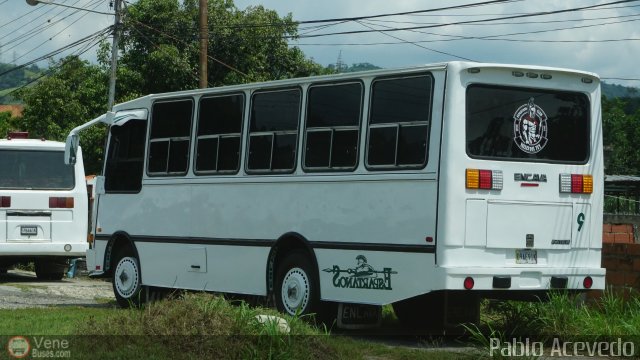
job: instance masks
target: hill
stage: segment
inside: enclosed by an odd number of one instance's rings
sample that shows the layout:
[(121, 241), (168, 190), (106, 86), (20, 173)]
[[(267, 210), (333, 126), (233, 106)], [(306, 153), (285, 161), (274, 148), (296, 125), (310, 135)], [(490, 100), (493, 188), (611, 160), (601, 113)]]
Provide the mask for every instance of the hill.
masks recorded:
[(616, 98), (640, 98), (640, 89), (635, 87), (628, 87), (614, 84), (610, 84), (603, 82), (601, 84), (602, 94), (609, 99)]
[(8, 94), (13, 90), (28, 84), (32, 81), (40, 76), (44, 71), (44, 70), (35, 65), (25, 68), (13, 70), (16, 66), (12, 64), (0, 63), (0, 104), (10, 104), (16, 101)]

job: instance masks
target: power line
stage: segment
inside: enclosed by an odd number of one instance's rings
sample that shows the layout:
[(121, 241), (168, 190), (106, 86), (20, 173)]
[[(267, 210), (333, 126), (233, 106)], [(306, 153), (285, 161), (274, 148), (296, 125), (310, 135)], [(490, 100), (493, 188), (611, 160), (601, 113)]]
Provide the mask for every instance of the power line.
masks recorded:
[[(391, 37), (395, 39), (403, 41), (405, 43), (409, 44), (434, 52), (445, 55), (451, 56), (459, 59), (471, 61), (476, 61), (471, 59), (460, 56), (442, 51), (437, 50), (423, 46), (414, 42), (408, 41), (387, 33), (383, 32), (380, 33), (382, 34)], [(355, 21), (358, 23), (370, 29), (374, 29), (372, 27), (360, 21)]]
[(429, 25), (408, 27), (377, 30), (356, 30), (330, 33), (306, 35), (302, 36), (289, 36), (286, 38), (306, 38), (339, 35), (345, 35), (378, 32), (389, 32), (413, 30), (421, 29), (442, 27), (458, 25), (471, 24), (496, 21), (501, 20), (506, 20), (530, 17), (545, 16), (555, 14), (573, 12), (602, 7), (608, 5), (626, 3), (640, 1), (638, 0), (622, 0), (613, 2), (588, 6), (572, 8), (568, 9), (551, 11), (530, 13), (519, 15), (505, 16), (487, 19), (471, 20)]

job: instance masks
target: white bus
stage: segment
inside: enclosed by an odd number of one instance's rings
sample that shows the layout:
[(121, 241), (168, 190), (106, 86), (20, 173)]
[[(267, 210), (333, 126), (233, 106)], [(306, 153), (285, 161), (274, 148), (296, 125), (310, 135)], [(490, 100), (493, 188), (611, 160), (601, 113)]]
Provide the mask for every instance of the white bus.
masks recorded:
[[(99, 121), (111, 125), (103, 175), (97, 179), (95, 239), (87, 253), (89, 269), (96, 276), (112, 276), (115, 295), (121, 305), (140, 302), (140, 291), (150, 287), (188, 289), (274, 297), (277, 308), (289, 314), (322, 312), (325, 304), (393, 305), (400, 320), (416, 324), (454, 322), (451, 309), (466, 309), (468, 317), (477, 317), (478, 296), (514, 297), (560, 289), (578, 290), (603, 289), (605, 271), (600, 265), (603, 194), (603, 161), (599, 78), (595, 74), (549, 67), (452, 62), (411, 68), (303, 78), (145, 96), (119, 105), (110, 112), (72, 131), (68, 139), (69, 156), (78, 143), (77, 131)], [(342, 314), (360, 314), (352, 309)]]
[(77, 162), (72, 166), (65, 164), (64, 157), (65, 143), (36, 139), (27, 139), (28, 133), (9, 133), (6, 139), (0, 141), (0, 268), (4, 273), (10, 267), (19, 263), (34, 262), (36, 275), (39, 279), (59, 280), (63, 277), (67, 259), (84, 257), (88, 247), (87, 240), (88, 204), (81, 150), (77, 150)]

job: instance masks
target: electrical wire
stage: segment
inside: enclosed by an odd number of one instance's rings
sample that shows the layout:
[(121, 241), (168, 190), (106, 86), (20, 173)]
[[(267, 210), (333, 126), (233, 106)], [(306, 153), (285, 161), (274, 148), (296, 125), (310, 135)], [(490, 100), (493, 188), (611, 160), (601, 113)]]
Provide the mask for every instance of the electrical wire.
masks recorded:
[[(437, 50), (423, 46), (414, 42), (409, 41), (405, 40), (393, 35), (383, 32), (380, 33), (382, 34), (391, 37), (395, 39), (400, 40), (405, 43), (413, 45), (429, 51), (435, 52), (441, 54), (446, 55), (460, 59), (470, 61), (476, 61), (471, 59), (453, 54), (442, 51)], [(355, 21), (358, 23), (370, 29), (374, 29), (372, 27), (366, 24), (361, 21)]]
[(412, 30), (442, 27), (459, 25), (480, 23), (514, 19), (541, 16), (580, 11), (587, 9), (596, 8), (608, 5), (635, 2), (640, 0), (623, 0), (606, 3), (560, 10), (540, 12), (530, 13), (519, 15), (505, 16), (486, 19), (460, 21), (440, 24), (427, 25), (408, 27), (377, 30), (356, 30), (319, 34), (315, 34), (300, 36), (289, 36), (285, 38), (307, 38), (340, 35), (346, 35), (367, 33), (376, 32), (390, 32)]

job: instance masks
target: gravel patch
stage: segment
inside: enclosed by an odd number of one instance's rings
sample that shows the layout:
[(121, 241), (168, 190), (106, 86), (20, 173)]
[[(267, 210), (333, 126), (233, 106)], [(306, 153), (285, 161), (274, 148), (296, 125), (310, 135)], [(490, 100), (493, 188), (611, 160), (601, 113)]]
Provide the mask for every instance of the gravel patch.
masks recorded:
[(0, 276), (0, 309), (34, 308), (38, 307), (67, 306), (113, 307), (115, 302), (111, 282), (81, 277), (56, 281), (42, 281), (37, 279), (34, 273), (17, 270), (11, 270), (6, 274)]

